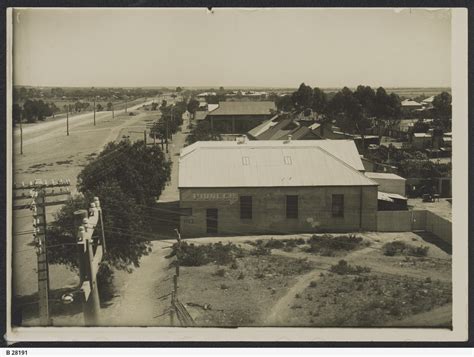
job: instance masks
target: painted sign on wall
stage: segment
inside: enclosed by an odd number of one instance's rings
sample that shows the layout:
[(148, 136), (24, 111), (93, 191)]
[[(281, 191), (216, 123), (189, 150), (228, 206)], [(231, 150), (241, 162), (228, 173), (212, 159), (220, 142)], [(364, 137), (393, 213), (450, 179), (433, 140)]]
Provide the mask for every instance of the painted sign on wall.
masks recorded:
[(191, 198), (195, 201), (227, 201), (231, 203), (237, 202), (239, 197), (236, 193), (193, 193)]

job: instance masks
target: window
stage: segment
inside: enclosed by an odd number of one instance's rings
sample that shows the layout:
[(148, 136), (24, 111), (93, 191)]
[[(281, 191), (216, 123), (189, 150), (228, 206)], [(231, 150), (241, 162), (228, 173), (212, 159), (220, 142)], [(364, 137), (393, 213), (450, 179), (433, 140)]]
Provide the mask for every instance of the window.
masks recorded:
[(240, 196), (240, 218), (243, 219), (252, 219), (252, 196)]
[(291, 165), (292, 163), (291, 156), (284, 156), (284, 163), (287, 165)]
[(242, 164), (246, 166), (250, 165), (250, 158), (247, 156), (243, 156), (242, 159)]
[(298, 196), (296, 195), (287, 195), (286, 198), (286, 217), (289, 219), (297, 219), (298, 217)]
[(332, 216), (335, 217), (343, 217), (344, 215), (344, 195), (340, 194), (333, 194), (332, 197)]

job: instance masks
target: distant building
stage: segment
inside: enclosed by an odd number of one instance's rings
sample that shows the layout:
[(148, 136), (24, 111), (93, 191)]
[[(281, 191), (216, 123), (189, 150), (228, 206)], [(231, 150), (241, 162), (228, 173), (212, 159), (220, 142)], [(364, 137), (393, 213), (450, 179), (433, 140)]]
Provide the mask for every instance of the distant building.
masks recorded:
[(430, 147), (432, 144), (432, 134), (430, 133), (413, 133), (411, 140), (412, 147), (419, 150), (423, 150)]
[(318, 140), (320, 137), (313, 133), (312, 130), (305, 126), (300, 125), (297, 121), (289, 118), (282, 118), (278, 114), (271, 119), (259, 125), (248, 132), (247, 135), (251, 140), (287, 140), (290, 135), (292, 140)]
[(402, 177), (392, 173), (366, 172), (366, 176), (377, 182), (379, 184), (378, 191), (378, 210), (407, 210), (406, 185), (406, 179)]
[(208, 114), (206, 120), (209, 120), (213, 130), (219, 133), (238, 133), (242, 134), (247, 132), (258, 125), (274, 116), (276, 109), (274, 102), (268, 101), (238, 101), (234, 102), (220, 102), (219, 107)]
[(401, 102), (401, 110), (405, 112), (409, 112), (421, 109), (423, 109), (423, 104), (410, 99), (406, 99)]
[(354, 143), (350, 141), (315, 140), (249, 141), (242, 138), (236, 141), (197, 142), (183, 149), (180, 156), (178, 185), (180, 193), (180, 205), (181, 213), (180, 230), (183, 237), (193, 237), (219, 235), (276, 234), (299, 233), (306, 232), (376, 230), (377, 222), (377, 183), (363, 174), (364, 168)]

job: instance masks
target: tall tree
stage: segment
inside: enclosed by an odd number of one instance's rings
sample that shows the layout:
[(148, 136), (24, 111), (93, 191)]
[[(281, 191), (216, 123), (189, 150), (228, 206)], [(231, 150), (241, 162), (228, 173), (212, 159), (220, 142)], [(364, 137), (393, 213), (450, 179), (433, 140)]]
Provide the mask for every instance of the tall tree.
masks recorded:
[(199, 101), (193, 98), (191, 99), (190, 99), (187, 105), (187, 111), (192, 114), (194, 120), (195, 114), (196, 112), (199, 107), (200, 104)]
[(326, 111), (327, 101), (327, 97), (325, 93), (320, 88), (316, 87), (313, 89), (312, 104), (312, 110), (320, 114), (324, 113)]
[(302, 111), (307, 108), (311, 108), (312, 107), (313, 99), (313, 91), (311, 87), (306, 85), (303, 82), (298, 89), (297, 91), (292, 94), (292, 98), (294, 106), (298, 111)]

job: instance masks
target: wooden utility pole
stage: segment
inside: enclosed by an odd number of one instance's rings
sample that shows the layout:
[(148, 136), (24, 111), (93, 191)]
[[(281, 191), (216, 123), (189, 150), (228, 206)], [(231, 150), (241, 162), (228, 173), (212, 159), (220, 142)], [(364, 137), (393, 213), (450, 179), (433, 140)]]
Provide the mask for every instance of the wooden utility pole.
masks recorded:
[(96, 124), (96, 97), (94, 92), (94, 102), (93, 106), (94, 105), (93, 111), (94, 127)]
[(67, 136), (69, 136), (69, 106), (67, 106), (67, 119), (66, 117), (67, 121), (66, 119), (67, 129)]
[[(12, 198), (16, 200), (32, 199), (31, 203), (27, 204), (13, 206), (13, 210), (24, 209), (30, 209), (33, 213), (33, 237), (36, 249), (37, 257), (38, 290), (39, 312), (39, 324), (42, 326), (47, 326), (52, 324), (50, 317), (49, 300), (49, 272), (47, 252), (47, 244), (46, 229), (47, 225), (46, 218), (46, 207), (50, 206), (63, 204), (67, 202), (67, 199), (56, 201), (46, 201), (47, 197), (70, 195), (69, 189), (70, 183), (68, 179), (55, 182), (53, 179), (49, 185), (47, 181), (36, 180), (29, 184), (13, 185), (13, 191), (29, 190), (29, 195), (25, 195), (24, 191), (21, 195), (16, 195)], [(59, 192), (54, 190), (59, 187)], [(66, 187), (66, 191), (62, 189)]]
[(145, 128), (144, 133), (144, 143), (146, 147), (147, 144), (147, 132)]
[[(98, 292), (97, 274), (99, 269), (99, 266), (105, 252), (105, 239), (102, 215), (99, 199), (96, 196), (91, 204), (89, 211), (85, 210), (81, 210), (74, 212), (74, 220), (77, 227), (77, 236), (78, 256), (80, 272), (80, 284), (83, 295), (83, 305), (84, 321), (86, 326), (98, 326), (100, 319), (100, 300)], [(93, 241), (92, 236), (95, 228), (99, 223), (101, 226), (101, 239), (95, 242)]]
[(20, 118), (20, 154), (23, 155), (23, 134), (22, 125), (23, 117), (21, 109), (19, 114)]
[(114, 105), (112, 102), (112, 118), (114, 118)]

